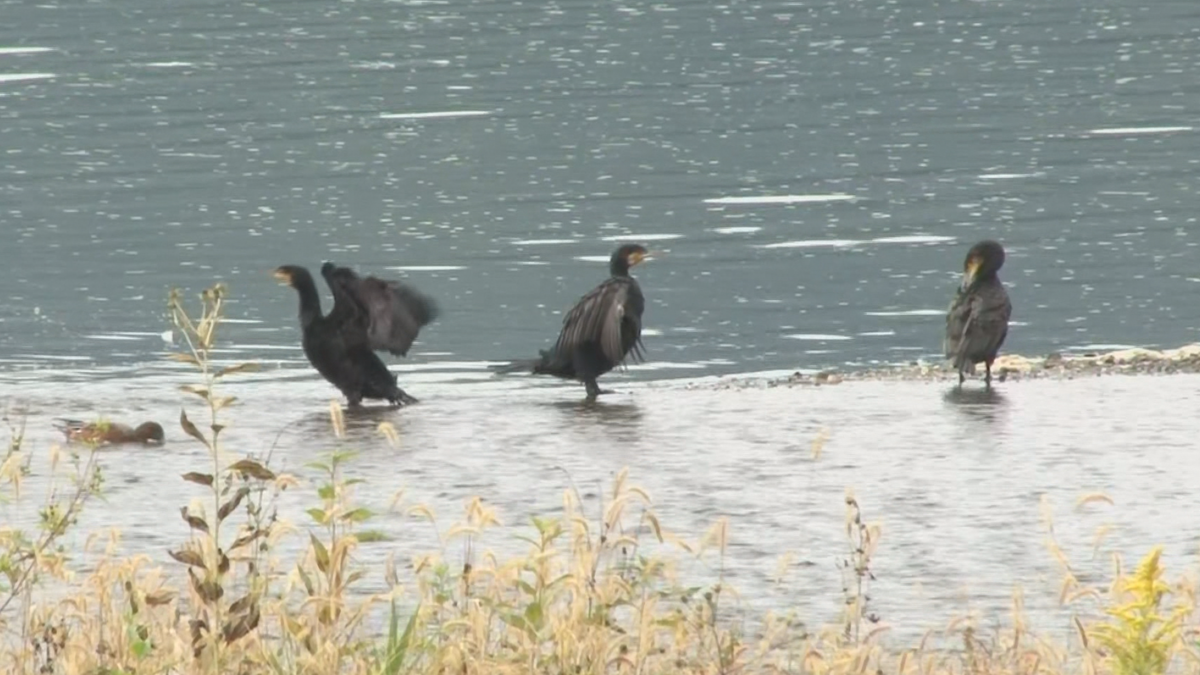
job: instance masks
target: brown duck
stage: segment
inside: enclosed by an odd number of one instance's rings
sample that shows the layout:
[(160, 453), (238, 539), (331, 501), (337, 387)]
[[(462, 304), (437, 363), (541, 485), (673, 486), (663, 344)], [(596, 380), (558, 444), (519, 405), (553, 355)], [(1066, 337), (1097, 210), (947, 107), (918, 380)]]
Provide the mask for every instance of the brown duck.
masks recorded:
[(64, 433), (69, 442), (78, 442), (93, 445), (103, 445), (133, 443), (139, 443), (149, 445), (161, 445), (164, 440), (164, 430), (157, 422), (146, 422), (134, 428), (124, 424), (109, 422), (98, 422), (86, 423), (82, 421), (62, 419), (55, 426)]

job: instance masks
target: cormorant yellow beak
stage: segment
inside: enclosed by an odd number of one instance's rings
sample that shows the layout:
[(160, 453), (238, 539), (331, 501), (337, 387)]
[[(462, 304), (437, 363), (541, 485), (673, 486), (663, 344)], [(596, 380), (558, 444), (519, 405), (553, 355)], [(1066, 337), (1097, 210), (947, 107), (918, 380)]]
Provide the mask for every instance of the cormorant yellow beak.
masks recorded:
[(635, 266), (647, 260), (653, 259), (662, 253), (658, 251), (648, 251), (644, 253), (640, 252), (635, 252), (629, 257), (630, 267)]
[(292, 281), (292, 277), (290, 273), (280, 268), (273, 271), (273, 276), (282, 283), (286, 285), (291, 285)]
[(971, 257), (967, 262), (965, 266), (961, 288), (966, 289), (972, 285), (983, 262), (981, 258), (977, 257)]

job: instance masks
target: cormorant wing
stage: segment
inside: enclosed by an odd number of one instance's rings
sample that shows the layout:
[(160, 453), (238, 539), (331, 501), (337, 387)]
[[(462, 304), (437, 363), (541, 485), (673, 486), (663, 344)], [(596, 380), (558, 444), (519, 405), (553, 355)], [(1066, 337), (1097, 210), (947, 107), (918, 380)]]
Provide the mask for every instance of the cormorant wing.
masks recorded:
[[(371, 350), (386, 350), (394, 354), (405, 355), (418, 335), (420, 328), (434, 320), (438, 312), (436, 305), (431, 298), (404, 284), (372, 277), (361, 278), (348, 268), (333, 268), (326, 276), (332, 287), (336, 285), (340, 288), (334, 291), (335, 305), (330, 317), (344, 317), (357, 323), (351, 330), (363, 338)], [(349, 302), (347, 311), (339, 316), (339, 291)], [(347, 333), (348, 326), (343, 326), (343, 335)]]
[(1012, 309), (1011, 303), (1003, 286), (998, 284), (984, 287), (972, 292), (958, 292), (947, 314), (947, 327), (944, 347), (945, 355), (954, 361), (956, 366), (969, 362), (972, 355), (994, 354), (1005, 340)]
[(635, 312), (627, 311), (633, 282), (629, 279), (610, 278), (581, 298), (564, 319), (562, 328), (554, 351), (560, 354), (569, 354), (582, 345), (591, 342), (597, 343), (606, 357), (614, 364), (621, 364), (626, 359), (622, 341), (622, 324), (626, 321), (633, 322), (635, 329), (635, 334), (639, 336), (630, 349), (635, 361), (640, 361), (642, 356), (640, 344), (641, 318)]
[(331, 290), (334, 300), (333, 307), (325, 317), (325, 321), (334, 327), (348, 347), (366, 347), (369, 317), (366, 307), (360, 302), (349, 286), (356, 277), (350, 268), (336, 267), (330, 263), (326, 263), (321, 267), (321, 272)]

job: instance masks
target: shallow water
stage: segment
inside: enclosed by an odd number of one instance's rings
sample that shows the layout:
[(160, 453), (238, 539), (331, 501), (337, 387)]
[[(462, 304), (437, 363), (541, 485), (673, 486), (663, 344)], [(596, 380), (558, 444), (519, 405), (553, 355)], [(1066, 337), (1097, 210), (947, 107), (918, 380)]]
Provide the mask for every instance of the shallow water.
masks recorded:
[[(434, 509), (443, 530), (460, 514), (468, 496), (481, 495), (512, 526), (561, 508), (562, 491), (575, 485), (594, 514), (599, 494), (623, 466), (651, 493), (664, 526), (694, 542), (719, 516), (730, 518), (732, 538), (723, 569), (749, 612), (793, 607), (811, 623), (835, 618), (840, 597), (838, 563), (847, 552), (842, 527), (844, 489), (854, 490), (868, 520), (882, 523), (884, 535), (874, 566), (873, 608), (906, 639), (970, 609), (988, 618), (1006, 609), (1014, 584), (1026, 588), (1028, 606), (1044, 627), (1065, 627), (1053, 608), (1060, 576), (1045, 548), (1039, 504), (1046, 497), (1055, 512), (1055, 532), (1085, 581), (1105, 580), (1112, 549), (1129, 559), (1162, 542), (1169, 570), (1193, 569), (1200, 544), (1190, 508), (1200, 483), (1193, 470), (1194, 422), (1177, 412), (1199, 403), (1200, 376), (1108, 377), (1004, 383), (992, 395), (971, 386), (959, 393), (948, 385), (907, 382), (859, 382), (823, 387), (713, 389), (708, 382), (630, 383), (595, 406), (581, 405), (578, 388), (414, 374), (405, 379), (426, 401), (400, 412), (377, 409), (350, 416), (346, 445), (363, 451), (348, 470), (369, 480), (359, 497), (374, 509), (385, 510), (396, 490), (405, 489), (405, 503), (426, 503)], [(104, 451), (108, 503), (92, 505), (79, 530), (121, 526), (126, 548), (169, 563), (164, 550), (182, 541), (187, 527), (173, 515), (198, 488), (182, 483), (178, 474), (208, 466), (203, 450), (172, 425), (163, 449), (121, 448)], [(229, 386), (227, 391), (247, 398), (226, 417), (229, 450), (265, 454), (275, 441), (272, 466), (312, 477), (304, 466), (335, 446), (322, 402), (329, 386), (310, 377), (281, 379), (259, 375)], [(29, 409), (29, 448), (44, 448), (55, 439), (47, 418), (55, 414), (101, 412), (119, 398), (125, 419), (176, 417), (174, 378), (165, 373), (140, 377), (135, 388), (116, 378), (82, 382), (95, 410), (34, 380), (7, 386)], [(363, 546), (358, 558), (381, 573), (383, 557), (437, 549), (436, 537), (429, 525), (390, 514), (376, 523), (395, 541)], [(284, 499), (284, 516), (303, 524), (301, 509), (316, 503), (311, 488)], [(487, 536), (485, 544), (511, 554), (524, 549), (509, 533)], [(381, 419), (397, 425), (401, 447), (391, 449), (374, 430)], [(1094, 491), (1108, 494), (1116, 506), (1095, 503), (1074, 511), (1075, 500)], [(782, 589), (771, 582), (781, 556), (796, 556)], [(1092, 536), (1103, 523), (1116, 526), (1093, 559)], [(719, 564), (711, 556), (691, 573), (713, 581)], [(825, 429), (830, 437), (814, 459), (811, 443)], [(461, 545), (451, 545), (445, 554), (461, 561)]]
[[(410, 280), (439, 299), (445, 313), (396, 369), (421, 406), (385, 416), (400, 428), (404, 446), (394, 451), (370, 434), (374, 418), (353, 423), (370, 500), (381, 506), (401, 485), (449, 518), (468, 494), (482, 494), (513, 522), (557, 505), (568, 475), (587, 493), (624, 465), (654, 494), (667, 523), (694, 536), (720, 514), (734, 520), (729, 570), (753, 606), (794, 605), (816, 620), (836, 612), (843, 488), (851, 485), (887, 533), (877, 566), (879, 614), (906, 629), (938, 612), (1000, 607), (1014, 582), (1053, 588), (1057, 579), (1037, 525), (1039, 495), (1049, 495), (1063, 516), (1057, 533), (1086, 555), (1093, 527), (1109, 519), (1123, 526), (1109, 540), (1131, 556), (1162, 540), (1173, 566), (1196, 554), (1196, 532), (1185, 519), (1195, 505), (1189, 409), (1199, 380), (1189, 376), (1005, 383), (997, 402), (946, 401), (943, 384), (865, 383), (817, 389), (690, 390), (684, 378), (903, 362), (937, 355), (946, 304), (968, 244), (990, 235), (1010, 250), (1003, 276), (1016, 306), (1007, 349), (1024, 354), (1193, 343), (1200, 320), (1195, 174), (1200, 150), (1193, 74), (1200, 65), (1200, 6), (1191, 0), (1025, 8), (1021, 3), (975, 2), (516, 3), (456, 2), (120, 3), (0, 2), (0, 401), (30, 411), (31, 448), (47, 447), (50, 416), (175, 419), (188, 375), (160, 363), (175, 339), (163, 318), (167, 288), (229, 283), (233, 295), (220, 358), (263, 361), (265, 372), (230, 384), (247, 405), (231, 412), (230, 448), (262, 454), (279, 437), (274, 461), (295, 469), (332, 447), (324, 412), (332, 390), (312, 374), (299, 351), (295, 295), (269, 277), (276, 264), (335, 262)], [(624, 392), (591, 409), (578, 407), (579, 387), (524, 378), (490, 379), (485, 362), (532, 354), (553, 339), (563, 309), (602, 277), (606, 255), (622, 240), (640, 240), (667, 253), (637, 271), (647, 294), (647, 363), (607, 383)], [(125, 525), (127, 546), (157, 556), (180, 539), (178, 476), (204, 460), (171, 423), (166, 449), (108, 451), (110, 497), (84, 523)], [(784, 597), (764, 583), (777, 555), (792, 550), (803, 563)], [(429, 528), (393, 520), (399, 552), (432, 543)], [(1074, 498), (1097, 489), (1113, 495), (1118, 507), (1070, 513)], [(811, 460), (810, 440), (826, 426), (833, 435), (820, 459)], [(368, 563), (393, 547), (364, 549)]]

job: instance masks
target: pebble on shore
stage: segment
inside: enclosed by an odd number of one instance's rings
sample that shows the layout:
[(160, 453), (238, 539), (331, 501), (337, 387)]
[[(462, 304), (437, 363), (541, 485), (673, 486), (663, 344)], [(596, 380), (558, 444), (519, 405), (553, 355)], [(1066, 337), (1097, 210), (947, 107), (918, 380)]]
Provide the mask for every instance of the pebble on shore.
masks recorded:
[[(1064, 379), (1108, 375), (1162, 375), (1182, 373), (1200, 373), (1200, 343), (1192, 343), (1173, 349), (1160, 350), (1132, 348), (1103, 353), (1064, 354), (1054, 353), (1041, 357), (1028, 357), (1010, 354), (1000, 356), (992, 366), (993, 379), (998, 382), (1027, 379)], [(787, 377), (764, 381), (751, 378), (733, 378), (718, 383), (717, 388), (734, 388), (750, 386), (827, 386), (853, 381), (918, 381), (933, 382), (956, 381), (957, 375), (949, 363), (920, 361), (909, 364), (867, 369), (841, 371), (830, 369), (814, 373), (795, 373)], [(976, 367), (976, 378), (982, 380), (983, 366)]]

